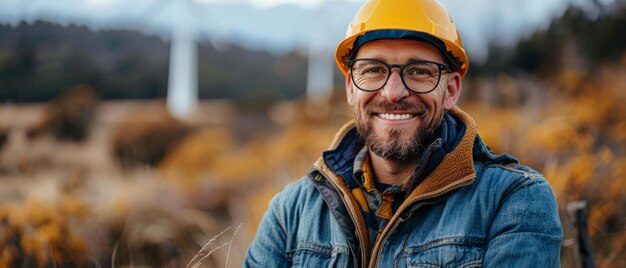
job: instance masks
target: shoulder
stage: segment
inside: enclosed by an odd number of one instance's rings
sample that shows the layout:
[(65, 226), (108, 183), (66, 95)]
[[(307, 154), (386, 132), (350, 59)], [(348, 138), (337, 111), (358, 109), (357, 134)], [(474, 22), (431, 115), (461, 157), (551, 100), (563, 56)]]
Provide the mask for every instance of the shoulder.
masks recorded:
[(475, 182), (479, 187), (484, 188), (490, 192), (496, 192), (502, 195), (505, 200), (511, 194), (525, 188), (529, 188), (536, 189), (549, 195), (549, 197), (553, 197), (552, 190), (543, 174), (527, 166), (521, 164), (517, 158), (507, 154), (501, 154), (497, 155), (477, 136), (475, 140), (473, 152), (474, 166), (476, 173), (476, 178)]
[(312, 180), (307, 174), (299, 179), (286, 185), (283, 190), (280, 191), (277, 197), (281, 198), (286, 201), (287, 200), (300, 200), (310, 198), (317, 195), (317, 191)]
[(293, 213), (307, 208), (316, 205), (321, 201), (321, 197), (312, 180), (307, 174), (301, 178), (285, 186), (272, 200), (270, 206), (274, 209), (278, 209), (288, 213)]
[(492, 163), (488, 164), (476, 164), (476, 181), (480, 186), (485, 187), (501, 194), (501, 198), (505, 199), (512, 194), (526, 188), (531, 188), (533, 193), (540, 193), (553, 199), (553, 193), (551, 188), (545, 177), (537, 171), (524, 165), (514, 163), (512, 164), (503, 164)]

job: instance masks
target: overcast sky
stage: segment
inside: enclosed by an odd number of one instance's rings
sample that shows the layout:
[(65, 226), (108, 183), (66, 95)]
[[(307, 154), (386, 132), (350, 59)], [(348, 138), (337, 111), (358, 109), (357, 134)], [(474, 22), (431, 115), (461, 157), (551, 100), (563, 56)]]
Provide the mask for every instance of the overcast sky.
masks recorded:
[[(166, 39), (170, 37), (174, 21), (184, 18), (192, 18), (195, 31), (200, 40), (209, 40), (216, 46), (225, 42), (235, 42), (249, 48), (268, 50), (274, 52), (289, 51), (295, 49), (304, 49), (314, 42), (330, 52), (344, 35), (346, 27), (363, 0), (190, 0), (191, 8), (185, 12), (175, 11), (174, 0), (0, 0), (0, 23), (9, 23), (15, 25), (22, 21), (32, 21), (40, 19), (66, 24), (73, 23), (87, 26), (93, 29), (114, 28), (138, 29), (149, 34), (156, 34)], [(568, 3), (575, 3), (580, 5), (591, 1), (583, 0), (440, 0), (448, 9), (461, 32), (462, 38), (472, 58), (479, 59), (485, 56), (487, 42), (493, 40), (509, 44), (538, 28), (546, 27), (550, 19), (561, 14)], [(613, 0), (599, 0), (607, 3)]]

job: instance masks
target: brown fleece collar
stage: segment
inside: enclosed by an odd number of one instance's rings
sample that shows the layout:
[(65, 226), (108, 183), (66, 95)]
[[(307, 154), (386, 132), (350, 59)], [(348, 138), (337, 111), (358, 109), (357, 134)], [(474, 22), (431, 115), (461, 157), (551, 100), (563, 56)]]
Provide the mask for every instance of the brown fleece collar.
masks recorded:
[(430, 196), (437, 195), (457, 186), (461, 184), (467, 184), (474, 180), (476, 174), (473, 161), (473, 146), (477, 131), (477, 126), (474, 120), (466, 113), (456, 106), (448, 112), (454, 117), (458, 119), (465, 125), (466, 129), (462, 139), (452, 152), (446, 154), (440, 164), (412, 191), (405, 202), (421, 196)]
[(330, 145), (327, 149), (327, 150), (331, 150), (336, 149), (341, 140), (348, 131), (349, 130), (355, 126), (355, 122), (356, 121), (352, 120), (342, 126), (338, 132), (335, 135)]

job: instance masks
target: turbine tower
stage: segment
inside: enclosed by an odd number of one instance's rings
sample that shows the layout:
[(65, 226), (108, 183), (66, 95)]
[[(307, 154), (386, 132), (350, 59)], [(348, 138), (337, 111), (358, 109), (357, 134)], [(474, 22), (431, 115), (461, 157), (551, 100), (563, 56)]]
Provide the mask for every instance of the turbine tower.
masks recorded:
[(333, 83), (333, 55), (329, 50), (329, 35), (327, 30), (331, 23), (327, 10), (326, 4), (323, 0), (314, 11), (314, 15), (308, 51), (308, 62), (307, 75), (306, 96), (308, 101), (320, 103), (327, 103), (332, 95)]
[(189, 115), (194, 110), (197, 105), (198, 99), (198, 80), (197, 47), (195, 43), (193, 24), (190, 7), (190, 0), (175, 0), (174, 7), (174, 23), (172, 32), (170, 54), (167, 100), (167, 106), (168, 110), (173, 117), (183, 118)]

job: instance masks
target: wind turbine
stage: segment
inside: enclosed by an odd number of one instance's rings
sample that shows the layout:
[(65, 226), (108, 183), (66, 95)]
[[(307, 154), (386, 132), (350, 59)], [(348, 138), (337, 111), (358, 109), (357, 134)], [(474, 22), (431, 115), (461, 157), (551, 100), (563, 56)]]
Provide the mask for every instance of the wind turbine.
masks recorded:
[(314, 13), (309, 45), (308, 50), (308, 64), (307, 73), (306, 96), (308, 101), (316, 103), (326, 104), (332, 95), (333, 83), (333, 71), (334, 69), (332, 53), (328, 49), (330, 41), (327, 30), (331, 23), (328, 17), (327, 6), (323, 0), (313, 12)]
[(183, 118), (189, 115), (195, 108), (198, 102), (198, 77), (197, 48), (195, 41), (193, 19), (191, 15), (190, 4), (191, 0), (175, 0), (174, 7), (174, 22), (171, 39), (169, 71), (167, 98), (167, 106), (168, 110), (173, 117)]
[(196, 43), (196, 32), (194, 20), (196, 10), (201, 10), (199, 4), (194, 0), (154, 0), (149, 7), (144, 10), (145, 14), (156, 14), (166, 12), (171, 19), (171, 36), (168, 78), (168, 85), (166, 105), (169, 113), (176, 118), (184, 118), (190, 115), (194, 110), (198, 103), (198, 49)]

